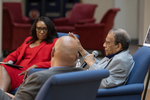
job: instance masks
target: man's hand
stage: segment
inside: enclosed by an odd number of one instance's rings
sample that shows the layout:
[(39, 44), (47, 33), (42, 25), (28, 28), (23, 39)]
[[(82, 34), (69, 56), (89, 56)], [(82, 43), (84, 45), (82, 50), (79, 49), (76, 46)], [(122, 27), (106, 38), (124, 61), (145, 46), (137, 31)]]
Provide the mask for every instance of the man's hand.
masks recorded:
[(10, 98), (14, 98), (15, 96), (7, 92), (5, 92)]
[(35, 65), (33, 65), (23, 72), (18, 75), (22, 75), (25, 74), (24, 77), (23, 81), (24, 80), (26, 79), (28, 75), (28, 71), (32, 68), (38, 68), (37, 65), (33, 64)]
[(68, 36), (70, 36), (74, 38), (77, 42), (78, 44), (78, 50), (82, 56), (83, 58), (85, 54), (86, 56), (87, 51), (83, 48), (79, 40), (73, 33), (69, 32)]
[(85, 57), (84, 61), (90, 66), (93, 64), (96, 64), (94, 57), (94, 55), (93, 54), (89, 54)]
[(79, 50), (80, 52), (83, 48), (81, 45), (81, 44), (79, 40), (73, 33), (69, 32), (68, 36), (71, 36), (72, 37), (77, 41)]

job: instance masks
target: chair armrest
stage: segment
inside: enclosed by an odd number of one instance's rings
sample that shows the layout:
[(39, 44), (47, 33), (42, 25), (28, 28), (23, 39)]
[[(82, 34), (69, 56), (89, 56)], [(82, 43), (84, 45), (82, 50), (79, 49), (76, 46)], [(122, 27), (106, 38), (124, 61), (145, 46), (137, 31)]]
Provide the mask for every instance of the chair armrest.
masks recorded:
[(8, 20), (10, 21), (8, 21), (9, 23), (10, 24), (14, 23), (13, 16), (10, 11), (7, 7), (3, 7), (3, 17), (4, 17)]
[[(80, 38), (80, 35), (85, 35), (85, 34), (82, 33), (86, 33), (86, 35), (87, 35), (91, 35), (91, 36), (89, 37), (91, 38), (92, 35), (93, 37), (94, 33), (95, 35), (98, 34), (99, 34), (104, 35), (102, 34), (103, 32), (103, 31), (105, 24), (93, 24), (95, 23), (91, 24), (93, 23), (90, 23), (82, 25), (76, 24), (75, 27), (75, 32), (74, 33), (79, 35)], [(99, 36), (98, 38), (100, 38)], [(101, 35), (101, 37), (102, 37), (102, 36)], [(85, 38), (85, 37), (84, 36), (84, 38)]]
[[(85, 49), (93, 50), (94, 47), (94, 50), (103, 50), (103, 44), (105, 40), (105, 36), (106, 37), (103, 31), (104, 31), (105, 24), (94, 24), (90, 23), (92, 24), (78, 25), (76, 23), (75, 27), (75, 31), (74, 33), (79, 35), (79, 38), (82, 45)], [(92, 47), (91, 45), (92, 43)]]
[(29, 70), (28, 75), (30, 75), (35, 72), (39, 71), (48, 70), (47, 68), (33, 68)]
[(68, 25), (69, 19), (70, 18), (56, 18), (58, 19), (54, 19), (52, 20), (55, 26), (59, 26)]
[[(64, 33), (58, 32), (57, 31), (58, 37), (59, 38), (63, 36), (68, 36), (68, 33)], [(77, 34), (73, 34), (76, 35), (76, 36), (79, 40), (79, 35)]]
[(97, 97), (103, 97), (114, 96), (129, 95), (138, 94), (142, 94), (144, 87), (145, 86), (141, 83), (136, 83), (138, 84), (131, 84), (122, 86), (114, 87), (116, 88), (103, 89), (99, 89), (97, 95)]
[(29, 35), (30, 37), (30, 34), (31, 24), (23, 24), (13, 23), (12, 36), (12, 42), (11, 49), (14, 50), (18, 48), (24, 41)]
[(18, 28), (27, 27), (31, 28), (31, 24), (27, 23), (26, 24), (24, 23), (13, 23), (13, 26)]
[(90, 23), (94, 23), (96, 21), (94, 20), (96, 19), (93, 18), (89, 19), (81, 20), (77, 21), (77, 24), (83, 24)]
[(104, 24), (100, 24), (90, 23), (86, 23), (88, 24), (79, 25), (81, 24), (76, 24), (75, 26), (75, 30), (79, 30), (77, 29), (81, 30), (79, 29), (83, 30), (85, 29), (88, 30), (86, 29), (91, 30), (93, 31), (93, 29), (99, 29), (101, 27), (102, 28), (106, 25)]
[(31, 21), (28, 17), (24, 16), (22, 17), (23, 23), (31, 23)]

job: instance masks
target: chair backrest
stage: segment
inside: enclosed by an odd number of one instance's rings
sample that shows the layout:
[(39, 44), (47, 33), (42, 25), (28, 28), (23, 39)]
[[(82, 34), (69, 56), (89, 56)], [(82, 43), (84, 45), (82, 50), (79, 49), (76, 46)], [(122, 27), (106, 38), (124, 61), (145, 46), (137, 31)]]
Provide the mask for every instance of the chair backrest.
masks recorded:
[(23, 17), (22, 12), (22, 10), (21, 3), (9, 2), (4, 2), (3, 5), (3, 7), (7, 7), (10, 11), (11, 15), (12, 13), (13, 21), (17, 23), (22, 23), (23, 22), (22, 17)]
[(126, 84), (142, 83), (143, 83), (147, 72), (150, 64), (150, 48), (145, 46), (144, 46), (140, 48), (133, 54), (133, 58), (135, 62), (135, 64), (131, 72), (128, 80)]
[(80, 20), (86, 19), (93, 18), (93, 17), (95, 10), (95, 8), (98, 6), (95, 4), (88, 4), (76, 3), (73, 8), (70, 15), (69, 20), (69, 24), (72, 25), (76, 24), (77, 21)]
[[(57, 32), (58, 36), (58, 38), (62, 37), (63, 36), (68, 36), (68, 33)], [(78, 38), (79, 40), (79, 35), (78, 34), (73, 34)]]
[(100, 70), (84, 71), (72, 72), (60, 74), (54, 75), (49, 78), (44, 84), (38, 93), (35, 99), (36, 100), (95, 100), (96, 96), (100, 83), (102, 79), (108, 77), (109, 75), (109, 71), (106, 69), (102, 69), (104, 70)]
[[(3, 42), (2, 46), (3, 50), (9, 50), (10, 49), (12, 45), (11, 46), (12, 42), (12, 36), (13, 34), (12, 33), (13, 29), (12, 31), (13, 23), (12, 25), (13, 22), (12, 17), (10, 13), (10, 10), (8, 8), (4, 7), (3, 8), (3, 24), (1, 25), (3, 25), (2, 29), (3, 27), (2, 32), (3, 30), (2, 34), (3, 32), (2, 39), (2, 44)], [(5, 46), (4, 44), (5, 42)]]
[(113, 28), (114, 22), (115, 17), (118, 11), (120, 11), (120, 8), (112, 8), (110, 9), (105, 13), (100, 22), (100, 24), (104, 24), (105, 26), (103, 31), (103, 35), (105, 35), (104, 38), (103, 42), (104, 40), (105, 42), (105, 39), (109, 31)]

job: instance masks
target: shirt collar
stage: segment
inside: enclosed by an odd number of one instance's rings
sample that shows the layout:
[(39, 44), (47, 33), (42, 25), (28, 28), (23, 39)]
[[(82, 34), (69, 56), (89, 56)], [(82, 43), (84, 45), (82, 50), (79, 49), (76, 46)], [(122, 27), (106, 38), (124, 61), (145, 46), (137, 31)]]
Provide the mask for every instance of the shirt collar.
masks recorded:
[(120, 51), (114, 54), (106, 56), (106, 57), (110, 59), (119, 53), (123, 51), (123, 50)]

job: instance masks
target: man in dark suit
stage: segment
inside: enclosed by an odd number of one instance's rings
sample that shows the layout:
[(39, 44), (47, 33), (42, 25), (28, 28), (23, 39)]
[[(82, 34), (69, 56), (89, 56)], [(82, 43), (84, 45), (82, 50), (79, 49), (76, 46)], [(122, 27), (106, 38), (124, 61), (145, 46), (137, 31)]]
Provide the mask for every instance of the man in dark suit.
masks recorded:
[(81, 68), (74, 68), (74, 63), (78, 57), (78, 45), (76, 41), (76, 40), (71, 37), (67, 36), (63, 36), (56, 41), (55, 45), (52, 50), (51, 55), (51, 66), (52, 66), (49, 70), (41, 71), (32, 74), (22, 83), (14, 96), (7, 93), (6, 94), (2, 91), (0, 89), (0, 100), (34, 100), (38, 92), (47, 79), (51, 76), (55, 74), (66, 73), (66, 72), (79, 71), (84, 70)]

